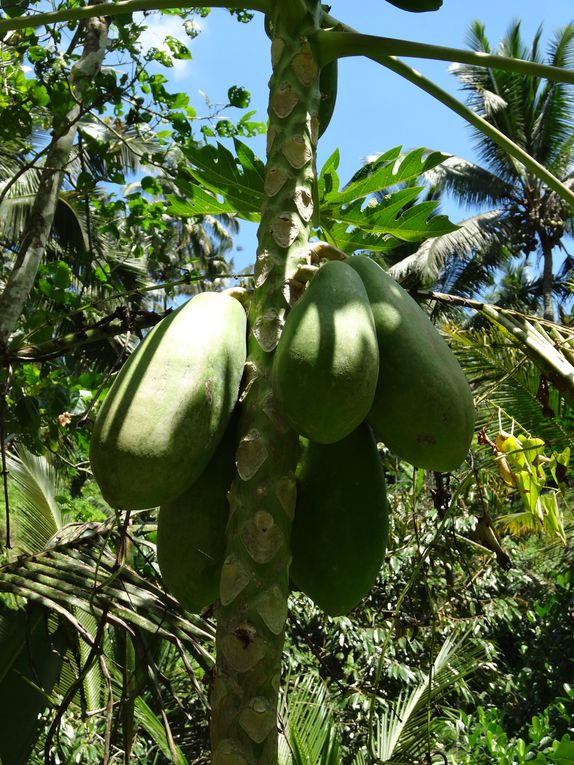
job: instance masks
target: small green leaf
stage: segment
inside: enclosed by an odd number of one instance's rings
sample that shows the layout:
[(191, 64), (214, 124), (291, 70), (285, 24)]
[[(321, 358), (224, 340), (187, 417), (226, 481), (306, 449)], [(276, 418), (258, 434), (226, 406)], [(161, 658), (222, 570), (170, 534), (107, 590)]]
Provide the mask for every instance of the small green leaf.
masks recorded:
[(237, 131), (235, 126), (231, 121), (224, 119), (226, 120), (220, 120), (216, 123), (215, 127), (215, 131), (218, 136), (223, 137), (231, 137), (236, 135)]
[(142, 190), (154, 195), (160, 195), (162, 192), (162, 188), (160, 184), (157, 179), (152, 176), (145, 176), (141, 179), (140, 183)]
[[(184, 93), (176, 93), (171, 96), (169, 103), (171, 109), (187, 109), (189, 102), (189, 96)], [(194, 113), (192, 109), (193, 114), (190, 116), (194, 116)]]
[(248, 108), (251, 99), (249, 91), (242, 87), (237, 86), (233, 86), (228, 89), (228, 101), (231, 106), (239, 108)]
[(71, 285), (72, 279), (72, 272), (68, 264), (63, 261), (58, 261), (55, 265), (53, 275), (53, 286), (60, 289), (66, 289)]
[(170, 50), (174, 58), (178, 60), (188, 60), (192, 58), (191, 54), (189, 50), (181, 41), (176, 38), (172, 36), (168, 35), (165, 39), (165, 43)]

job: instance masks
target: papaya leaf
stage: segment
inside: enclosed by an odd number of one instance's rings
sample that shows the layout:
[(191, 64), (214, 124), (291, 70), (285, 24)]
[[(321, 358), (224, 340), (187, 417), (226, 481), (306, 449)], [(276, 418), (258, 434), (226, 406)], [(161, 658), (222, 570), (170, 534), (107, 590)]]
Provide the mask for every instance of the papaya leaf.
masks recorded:
[(349, 228), (345, 222), (334, 223), (328, 227), (323, 227), (320, 238), (330, 242), (339, 249), (350, 255), (357, 251), (366, 250), (380, 252), (385, 252), (397, 247), (401, 242), (397, 238), (385, 234), (375, 233), (363, 230), (356, 227)]
[(234, 138), (236, 157), (220, 143), (187, 148), (183, 151), (190, 163), (189, 171), (198, 183), (215, 194), (223, 197), (226, 205), (225, 212), (234, 211), (242, 218), (252, 221), (256, 221), (263, 202), (264, 165), (247, 146)]
[[(324, 195), (321, 201), (328, 205), (343, 205), (357, 199), (362, 199), (377, 192), (416, 178), (440, 164), (450, 156), (439, 152), (432, 152), (428, 153), (426, 149), (420, 148), (404, 154), (401, 146), (389, 150), (361, 168), (339, 192), (338, 185), (334, 182), (337, 177), (335, 171), (338, 165), (338, 152), (334, 153), (329, 159), (321, 172), (321, 176), (331, 176), (333, 184), (331, 189), (324, 187)], [(319, 190), (321, 199), (321, 184)]]
[(199, 185), (183, 179), (179, 179), (175, 182), (185, 198), (181, 198), (174, 195), (168, 195), (167, 199), (169, 204), (167, 210), (169, 214), (179, 217), (192, 217), (200, 215), (206, 215), (229, 214), (235, 212), (235, 208), (230, 204), (224, 201), (219, 201), (215, 195), (207, 191)]
[[(401, 184), (411, 181), (446, 159), (446, 155), (436, 152), (429, 153), (423, 148), (404, 154), (400, 146), (389, 150), (359, 170), (343, 188), (339, 190), (340, 181), (337, 172), (340, 157), (337, 150), (328, 158), (319, 175), (318, 186), (322, 225), (329, 239), (336, 239), (332, 229), (338, 221), (371, 234), (389, 234), (401, 241), (417, 241), (450, 233), (458, 228), (443, 215), (432, 215), (438, 202), (430, 201), (417, 204), (416, 200), (422, 188), (415, 186), (400, 188)], [(380, 199), (376, 199), (373, 194), (395, 188)], [(370, 249), (366, 242), (353, 249)], [(337, 247), (350, 251), (338, 242)], [(378, 251), (391, 248), (378, 246)]]
[(425, 202), (403, 209), (421, 189), (411, 188), (401, 190), (385, 197), (381, 203), (362, 207), (359, 199), (329, 215), (325, 215), (322, 219), (323, 226), (331, 220), (339, 220), (373, 233), (390, 234), (401, 240), (415, 242), (429, 237), (438, 236), (455, 230), (456, 226), (444, 215), (431, 216), (437, 205), (436, 201)]
[(340, 181), (337, 172), (340, 159), (340, 153), (337, 148), (330, 156), (325, 163), (319, 174), (317, 183), (318, 189), (318, 196), (321, 203), (325, 200), (328, 195), (334, 192), (338, 192)]
[(423, 12), (436, 11), (440, 9), (442, 5), (442, 0), (387, 0), (387, 2), (400, 9), (406, 11), (418, 13)]

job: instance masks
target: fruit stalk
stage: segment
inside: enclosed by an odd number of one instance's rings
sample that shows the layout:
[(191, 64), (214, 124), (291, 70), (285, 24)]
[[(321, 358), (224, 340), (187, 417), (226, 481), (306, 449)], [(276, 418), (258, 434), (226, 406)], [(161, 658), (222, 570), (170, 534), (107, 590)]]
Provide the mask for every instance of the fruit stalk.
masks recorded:
[(300, 266), (309, 262), (308, 243), (314, 207), (315, 161), (319, 104), (319, 65), (309, 40), (319, 27), (321, 8), (317, 0), (276, 0), (270, 17), (272, 72), (269, 97), (269, 119), (265, 195), (259, 230), (254, 292), (249, 311), (250, 332), (236, 456), (236, 476), (229, 493), (230, 518), (227, 530), (226, 555), (221, 574), (216, 643), (217, 661), (211, 696), (212, 713), (211, 728), (213, 765), (277, 765), (277, 704), (287, 608), (291, 524), (295, 508), (296, 491), (294, 474), (298, 453), (298, 438), (285, 423), (273, 399), (271, 389), (271, 366), (290, 300), (290, 279)]

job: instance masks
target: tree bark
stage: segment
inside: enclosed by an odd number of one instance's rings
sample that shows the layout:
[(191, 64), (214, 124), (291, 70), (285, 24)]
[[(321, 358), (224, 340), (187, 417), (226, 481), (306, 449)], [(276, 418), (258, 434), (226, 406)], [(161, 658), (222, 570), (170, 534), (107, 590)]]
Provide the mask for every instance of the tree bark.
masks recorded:
[(273, 71), (270, 83), (269, 119), (265, 198), (259, 230), (254, 292), (249, 311), (250, 329), (245, 388), (241, 397), (240, 437), (236, 454), (237, 475), (229, 493), (230, 517), (227, 533), (227, 549), (221, 577), (216, 640), (217, 665), (211, 693), (212, 765), (277, 765), (277, 706), (287, 606), (291, 524), (295, 509), (296, 491), (294, 472), (298, 456), (298, 438), (283, 421), (273, 399), (270, 378), (273, 356), (289, 306), (290, 279), (300, 265), (308, 262), (308, 245), (316, 179), (315, 156), (318, 124), (319, 92), (319, 66), (308, 38), (319, 28), (321, 8), (317, 0), (277, 0), (271, 20), (273, 32), (271, 54)]
[[(76, 102), (66, 116), (67, 129), (53, 141), (47, 154), (25, 233), (13, 267), (0, 298), (0, 350), (5, 352), (10, 335), (15, 329), (21, 314), (31, 292), (39, 266), (44, 256), (47, 242), (51, 231), (60, 190), (77, 131), (77, 121), (81, 112), (83, 84), (92, 82), (101, 67), (107, 47), (109, 20), (104, 17), (92, 17), (86, 23), (86, 38), (81, 58), (73, 65), (69, 78), (70, 89)], [(100, 4), (102, 0), (91, 0), (91, 5)]]
[(550, 321), (554, 321), (553, 284), (554, 277), (553, 272), (553, 250), (551, 242), (544, 232), (539, 232), (539, 237), (541, 244), (543, 260), (542, 294), (543, 296), (543, 318)]

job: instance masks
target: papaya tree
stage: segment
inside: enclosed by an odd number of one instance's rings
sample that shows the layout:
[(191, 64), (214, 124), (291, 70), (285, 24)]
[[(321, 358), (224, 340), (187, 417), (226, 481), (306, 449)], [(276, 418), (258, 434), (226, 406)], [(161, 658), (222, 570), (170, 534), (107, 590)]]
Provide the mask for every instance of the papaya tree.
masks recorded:
[[(317, 145), (335, 104), (338, 58), (363, 55), (427, 91), (488, 136), (569, 204), (574, 206), (574, 194), (539, 163), (490, 124), (402, 62), (396, 55), (432, 58), (495, 67), (574, 83), (574, 72), (529, 62), (362, 34), (339, 22), (318, 0), (222, 0), (204, 5), (262, 13), (270, 43), (271, 73), (270, 77), (266, 161), (262, 164), (244, 144), (236, 140), (236, 158), (220, 144), (186, 148), (192, 177), (179, 180), (180, 197), (173, 197), (172, 212), (190, 216), (235, 212), (259, 223), (253, 290), (247, 301), (248, 336), (242, 387), (232, 402), (238, 410), (234, 477), (227, 491), (229, 511), (217, 606), (216, 665), (211, 681), (211, 736), (213, 765), (273, 764), (277, 762), (277, 707), (292, 552), (291, 531), (298, 504), (297, 468), (301, 457), (300, 435), (315, 441), (336, 449), (366, 419), (375, 391), (379, 366), (374, 299), (367, 290), (371, 277), (343, 262), (360, 249), (383, 253), (397, 241), (418, 241), (453, 229), (443, 216), (427, 219), (433, 204), (412, 205), (413, 189), (401, 190), (373, 205), (366, 200), (379, 189), (415, 178), (440, 163), (442, 155), (417, 150), (402, 157), (399, 150), (387, 152), (343, 189), (339, 188), (336, 153), (319, 174), (316, 165)], [(134, 11), (171, 7), (171, 0), (124, 0), (0, 20), (0, 32), (73, 20), (114, 17)], [(473, 426), (472, 407), (463, 381), (457, 379), (452, 400), (459, 431), (455, 453), (425, 462), (430, 469), (450, 470), (463, 461)], [(319, 359), (307, 389), (315, 400), (291, 396), (290, 384), (298, 385), (296, 355)], [(407, 12), (437, 11), (440, 0), (390, 0)], [(437, 442), (434, 434), (413, 434), (419, 450)], [(392, 313), (400, 315), (407, 297), (389, 288), (397, 301)], [(312, 453), (306, 464), (324, 464), (324, 456)], [(143, 346), (152, 352), (163, 330)], [(123, 379), (128, 389), (138, 387), (127, 371)], [(450, 376), (439, 363), (437, 369), (446, 385)], [(213, 451), (224, 429), (218, 422)], [(129, 500), (120, 499), (118, 510), (128, 510)], [(332, 377), (343, 379), (343, 388), (331, 385)], [(317, 495), (316, 474), (308, 494)], [(334, 549), (319, 551), (324, 558), (334, 554)], [(408, 417), (400, 408), (393, 417)], [(148, 409), (147, 416), (163, 416)], [(164, 395), (174, 382), (167, 380)], [(448, 440), (449, 428), (439, 438)], [(382, 520), (377, 531), (384, 536)]]

